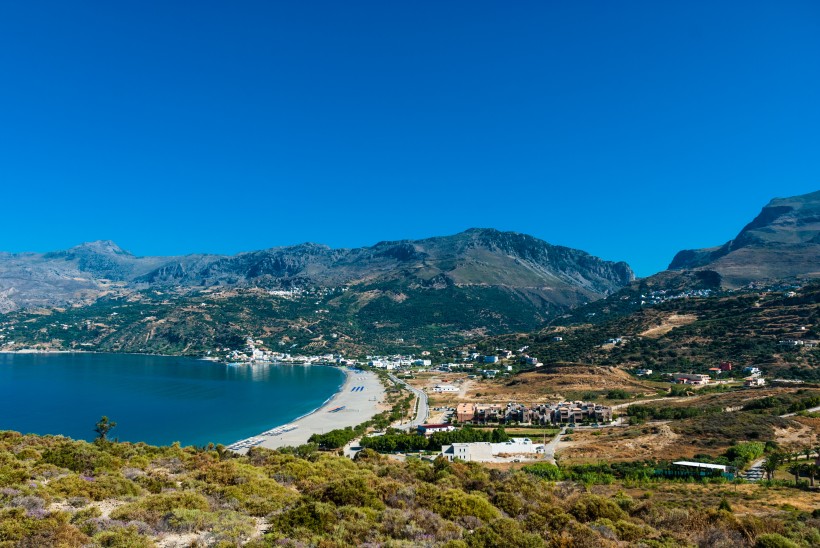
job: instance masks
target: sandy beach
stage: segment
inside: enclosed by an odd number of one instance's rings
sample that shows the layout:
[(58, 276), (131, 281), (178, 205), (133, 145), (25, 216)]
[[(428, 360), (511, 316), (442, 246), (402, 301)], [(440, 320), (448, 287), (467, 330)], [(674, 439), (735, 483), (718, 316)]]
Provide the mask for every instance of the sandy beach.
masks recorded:
[[(313, 433), (321, 434), (335, 429), (358, 425), (380, 412), (379, 406), (385, 395), (384, 388), (376, 375), (371, 372), (345, 370), (346, 380), (339, 392), (319, 409), (312, 413), (284, 425), (272, 425), (270, 430), (243, 441), (262, 440), (257, 446), (273, 449), (285, 446), (294, 446), (305, 444)], [(247, 452), (247, 446), (235, 450), (241, 453)]]

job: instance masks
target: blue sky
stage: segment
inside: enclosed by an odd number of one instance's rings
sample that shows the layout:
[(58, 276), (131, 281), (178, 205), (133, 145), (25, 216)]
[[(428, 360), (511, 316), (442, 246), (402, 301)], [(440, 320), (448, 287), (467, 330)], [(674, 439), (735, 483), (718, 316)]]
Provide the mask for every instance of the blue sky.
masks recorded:
[(523, 232), (614, 260), (627, 260), (641, 276), (663, 269), (679, 249), (717, 245), (731, 238), (772, 198), (820, 190), (820, 4), (812, 1), (762, 2), (78, 2), (1, 2), (0, 13), (0, 251), (47, 251), (95, 239), (111, 239), (136, 254), (226, 253), (313, 241), (337, 247), (368, 245), (378, 241), (450, 234), (475, 226)]

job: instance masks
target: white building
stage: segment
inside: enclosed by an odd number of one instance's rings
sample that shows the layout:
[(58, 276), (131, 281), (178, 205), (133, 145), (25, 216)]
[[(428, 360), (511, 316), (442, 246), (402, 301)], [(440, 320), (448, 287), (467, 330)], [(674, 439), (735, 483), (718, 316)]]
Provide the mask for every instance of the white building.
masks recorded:
[(453, 385), (447, 384), (441, 385), (435, 385), (432, 392), (443, 393), (455, 393), (459, 392), (459, 388)]
[(442, 446), (441, 455), (451, 461), (455, 458), (465, 461), (480, 462), (491, 462), (502, 456), (512, 457), (519, 456), (532, 456), (544, 452), (544, 444), (535, 444), (528, 438), (512, 438), (506, 442), (496, 443), (483, 442), (459, 443)]
[(710, 375), (702, 374), (687, 374), (677, 373), (673, 375), (673, 379), (678, 383), (682, 384), (699, 385), (704, 385), (709, 383), (711, 379)]
[(418, 433), (422, 435), (428, 436), (438, 432), (451, 432), (457, 429), (453, 426), (448, 424), (425, 424), (417, 426)]

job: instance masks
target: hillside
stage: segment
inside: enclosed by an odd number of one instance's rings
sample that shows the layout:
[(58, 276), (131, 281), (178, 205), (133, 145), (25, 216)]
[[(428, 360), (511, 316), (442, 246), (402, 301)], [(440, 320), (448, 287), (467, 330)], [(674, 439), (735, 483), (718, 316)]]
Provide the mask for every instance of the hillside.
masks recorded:
[(736, 238), (718, 247), (696, 250), (681, 251), (672, 260), (668, 270), (688, 270), (711, 271), (719, 274), (725, 287), (739, 287), (755, 281), (776, 280), (791, 278), (815, 278), (820, 276), (820, 191), (800, 196), (774, 199), (764, 207), (759, 215), (742, 229)]
[[(519, 348), (528, 344), (528, 353), (546, 362), (576, 362), (632, 368), (647, 368), (665, 372), (684, 371), (703, 372), (723, 361), (733, 362), (736, 366), (758, 366), (770, 375), (820, 381), (820, 347), (780, 345), (783, 340), (813, 341), (820, 339), (820, 283), (814, 282), (801, 287), (785, 287), (723, 292), (699, 292), (690, 290), (641, 296), (626, 290), (608, 299), (576, 310), (571, 316), (557, 320), (554, 324), (535, 333), (491, 337), (474, 346), (487, 353), (496, 348)], [(607, 344), (609, 339), (622, 339), (614, 344)]]
[[(700, 546), (811, 546), (818, 537), (816, 513), (811, 513), (814, 494), (783, 486), (729, 485), (724, 482), (675, 483), (651, 480), (652, 463), (639, 462), (615, 466), (559, 467), (539, 463), (517, 471), (492, 470), (475, 463), (413, 460), (401, 463), (366, 450), (355, 461), (319, 452), (311, 445), (279, 452), (256, 448), (241, 458), (219, 447), (155, 447), (142, 444), (74, 441), (60, 437), (23, 436), (14, 432), (0, 432), (0, 461), (4, 463), (0, 499), (0, 542), (3, 546), (38, 547), (125, 546), (143, 548), (157, 546), (286, 547), (409, 546), (476, 548), (499, 546), (541, 547)], [(789, 512), (775, 503), (788, 496)], [(736, 510), (726, 511), (727, 499)]]
[(383, 242), (367, 248), (336, 250), (313, 244), (246, 253), (231, 257), (200, 255), (173, 258), (135, 257), (110, 242), (95, 242), (57, 253), (0, 255), (0, 302), (7, 314), (0, 318), (0, 348), (10, 349), (34, 345), (42, 348), (199, 354), (220, 347), (238, 348), (249, 335), (262, 340), (269, 348), (314, 351), (363, 351), (369, 349), (411, 348), (432, 344), (456, 344), (475, 334), (492, 334), (536, 328), (549, 318), (620, 289), (634, 278), (627, 264), (607, 262), (577, 250), (552, 245), (527, 235), (477, 228), (452, 236), (413, 241)]

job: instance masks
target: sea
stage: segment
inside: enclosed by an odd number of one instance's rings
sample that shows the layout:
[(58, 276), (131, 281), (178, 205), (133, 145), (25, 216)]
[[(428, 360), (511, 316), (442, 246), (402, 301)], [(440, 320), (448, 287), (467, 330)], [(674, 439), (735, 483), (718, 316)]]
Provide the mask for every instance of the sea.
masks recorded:
[(331, 366), (270, 364), (237, 366), (193, 358), (143, 355), (82, 353), (29, 354), (0, 353), (0, 430), (12, 430), (27, 433), (62, 435), (76, 439), (94, 440), (94, 425), (104, 414), (118, 424), (108, 436), (125, 441), (164, 445), (179, 442), (183, 445), (229, 444), (291, 421), (320, 407), (340, 389), (344, 382), (344, 371)]

